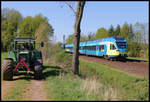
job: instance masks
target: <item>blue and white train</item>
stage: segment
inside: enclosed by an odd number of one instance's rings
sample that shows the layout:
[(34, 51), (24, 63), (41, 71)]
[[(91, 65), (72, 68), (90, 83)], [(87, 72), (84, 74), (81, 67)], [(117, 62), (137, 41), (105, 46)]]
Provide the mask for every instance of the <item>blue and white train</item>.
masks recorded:
[[(81, 54), (90, 55), (99, 56), (103, 56), (105, 58), (109, 59), (122, 58), (126, 58), (127, 56), (127, 52), (126, 54), (127, 48), (127, 41), (122, 37), (107, 37), (109, 38), (105, 38), (97, 40), (84, 42), (80, 42), (79, 47), (79, 53)], [(73, 44), (67, 44), (69, 45), (65, 45), (65, 51), (68, 52), (73, 53)]]

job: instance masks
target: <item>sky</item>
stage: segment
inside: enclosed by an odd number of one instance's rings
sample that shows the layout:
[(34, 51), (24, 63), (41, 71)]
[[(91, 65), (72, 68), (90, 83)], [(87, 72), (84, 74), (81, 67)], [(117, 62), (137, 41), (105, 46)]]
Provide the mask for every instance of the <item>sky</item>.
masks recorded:
[[(84, 8), (83, 16), (81, 22), (81, 34), (87, 35), (90, 32), (96, 33), (97, 30), (102, 27), (109, 29), (110, 25), (114, 25), (114, 29), (118, 23), (121, 27), (126, 21), (129, 24), (135, 24), (136, 22), (149, 23), (149, 2), (147, 1), (132, 1), (134, 2), (126, 1), (111, 1), (113, 2), (107, 1), (108, 2), (100, 1), (87, 1)], [(22, 14), (23, 17), (31, 16), (33, 17), (38, 14), (42, 14), (43, 16), (47, 17), (54, 30), (54, 40), (58, 41), (63, 42), (63, 34), (67, 38), (69, 35), (74, 33), (74, 29), (73, 28), (75, 21), (75, 17), (73, 11), (67, 6), (65, 2), (53, 1), (31, 1), (33, 2), (27, 1), (4, 1), (2, 2), (1, 3), (1, 8), (6, 8), (14, 9), (18, 11)], [(73, 7), (76, 10), (77, 3), (71, 2), (69, 2)]]

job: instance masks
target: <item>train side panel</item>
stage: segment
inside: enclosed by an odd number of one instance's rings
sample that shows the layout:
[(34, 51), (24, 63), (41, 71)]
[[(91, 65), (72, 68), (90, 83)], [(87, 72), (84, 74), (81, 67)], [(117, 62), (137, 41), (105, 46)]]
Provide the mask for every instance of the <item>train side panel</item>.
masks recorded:
[(100, 50), (100, 46), (98, 46), (98, 53), (95, 55), (99, 56), (103, 56), (107, 54), (107, 45), (105, 43), (104, 48), (105, 49)]

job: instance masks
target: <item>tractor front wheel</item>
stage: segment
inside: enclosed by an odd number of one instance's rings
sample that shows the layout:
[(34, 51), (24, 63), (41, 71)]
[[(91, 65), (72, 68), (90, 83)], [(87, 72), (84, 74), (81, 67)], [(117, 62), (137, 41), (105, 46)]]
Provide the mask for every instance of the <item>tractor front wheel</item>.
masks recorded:
[(13, 80), (13, 60), (11, 58), (7, 58), (5, 59), (4, 60), (2, 66), (3, 80)]

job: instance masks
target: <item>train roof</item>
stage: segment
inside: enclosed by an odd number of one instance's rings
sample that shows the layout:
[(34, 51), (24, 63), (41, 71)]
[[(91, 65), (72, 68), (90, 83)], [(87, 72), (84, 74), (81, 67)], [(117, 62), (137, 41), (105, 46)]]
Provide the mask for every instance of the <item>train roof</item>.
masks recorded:
[[(104, 42), (108, 41), (112, 42), (121, 41), (127, 41), (122, 37), (109, 37), (101, 39), (90, 41), (84, 42), (80, 42), (80, 46), (89, 46), (92, 45), (90, 46), (95, 45), (99, 45), (100, 42)], [(66, 47), (72, 47), (73, 45), (74, 44), (70, 44), (66, 45)]]

